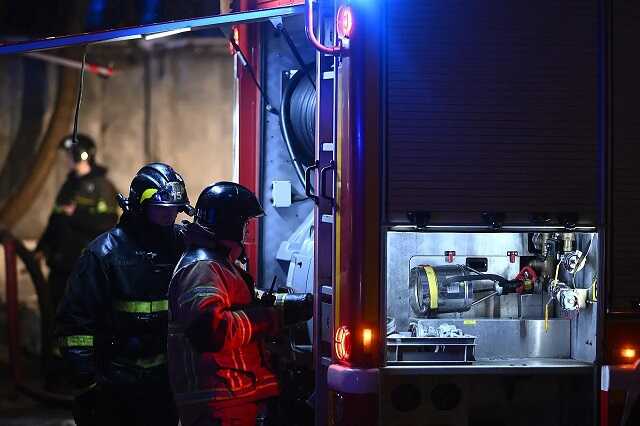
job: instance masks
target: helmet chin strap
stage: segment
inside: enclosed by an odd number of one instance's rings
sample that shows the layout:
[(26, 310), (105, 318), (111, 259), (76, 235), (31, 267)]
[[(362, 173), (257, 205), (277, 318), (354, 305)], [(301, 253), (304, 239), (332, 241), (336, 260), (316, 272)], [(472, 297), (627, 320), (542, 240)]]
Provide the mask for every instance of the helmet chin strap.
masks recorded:
[(120, 206), (123, 211), (123, 212), (128, 213), (130, 212), (130, 208), (128, 200), (123, 194), (119, 193), (118, 193), (116, 197), (118, 205)]
[(241, 245), (241, 252), (239, 258), (238, 256), (238, 260), (241, 264), (246, 265), (248, 261), (248, 260), (245, 249), (244, 243), (240, 243)]

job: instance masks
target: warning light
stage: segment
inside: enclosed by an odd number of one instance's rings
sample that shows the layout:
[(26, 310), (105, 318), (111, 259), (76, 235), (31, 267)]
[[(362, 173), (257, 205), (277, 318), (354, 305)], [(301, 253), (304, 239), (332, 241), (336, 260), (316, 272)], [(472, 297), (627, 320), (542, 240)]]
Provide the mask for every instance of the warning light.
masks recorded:
[(350, 38), (353, 28), (353, 20), (352, 11), (349, 6), (340, 6), (337, 13), (337, 33), (340, 38)]
[(335, 350), (336, 356), (339, 361), (346, 361), (349, 359), (351, 351), (351, 334), (349, 330), (346, 326), (342, 326), (336, 330), (335, 339)]
[[(232, 38), (236, 45), (239, 45), (240, 38), (239, 37), (239, 30), (237, 26), (233, 26), (232, 29), (231, 33), (230, 38)], [(228, 43), (229, 54), (233, 56), (236, 52), (236, 51), (232, 42), (230, 40)]]
[(623, 348), (620, 353), (623, 358), (630, 359), (635, 359), (636, 357), (636, 350), (632, 348), (630, 348), (626, 347), (628, 348)]
[(367, 328), (364, 328), (362, 336), (363, 348), (365, 352), (369, 352), (372, 342), (373, 338), (373, 334), (371, 329)]

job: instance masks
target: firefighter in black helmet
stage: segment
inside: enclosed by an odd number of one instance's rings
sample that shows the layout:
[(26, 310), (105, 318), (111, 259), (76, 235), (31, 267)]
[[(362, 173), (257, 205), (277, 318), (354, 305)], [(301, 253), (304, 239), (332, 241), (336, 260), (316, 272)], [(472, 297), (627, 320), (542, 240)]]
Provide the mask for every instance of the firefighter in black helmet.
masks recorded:
[[(50, 215), (47, 226), (38, 243), (35, 254), (38, 260), (44, 258), (49, 268), (48, 283), (48, 309), (42, 310), (48, 322), (53, 322), (55, 312), (63, 296), (67, 281), (81, 252), (91, 240), (115, 225), (118, 220), (115, 187), (107, 176), (107, 169), (95, 163), (96, 147), (91, 138), (80, 133), (74, 140), (71, 135), (62, 140), (59, 147), (66, 152), (70, 170), (56, 198), (53, 210)], [(47, 336), (47, 342), (44, 348), (46, 387), (50, 390), (65, 389), (66, 375), (60, 357), (59, 349), (51, 336)]]
[(311, 319), (313, 309), (312, 294), (289, 294), (258, 300), (252, 277), (242, 269), (239, 261), (243, 259), (245, 231), (248, 221), (263, 214), (262, 208), (252, 192), (240, 185), (229, 182), (220, 182), (204, 189), (197, 201), (194, 223), (188, 225), (185, 238), (187, 247), (175, 270), (169, 289), (169, 308), (170, 312), (168, 346), (170, 375), (183, 426), (200, 425), (255, 425), (257, 416), (268, 399), (279, 394), (278, 382), (268, 363), (263, 347), (263, 337), (279, 333), (282, 327)]
[(57, 308), (63, 295), (67, 280), (76, 261), (87, 244), (99, 235), (114, 226), (117, 221), (116, 189), (107, 176), (107, 169), (95, 163), (96, 146), (92, 139), (80, 133), (74, 142), (71, 136), (65, 137), (60, 144), (60, 148), (66, 150), (69, 161), (70, 171), (56, 198), (54, 207), (45, 230), (38, 243), (35, 256), (45, 258), (50, 271), (48, 280), (53, 311)]
[(58, 313), (56, 328), (65, 357), (73, 365), (77, 386), (91, 389), (78, 397), (74, 409), (77, 424), (176, 425), (177, 417), (169, 383), (166, 358), (167, 312), (167, 290), (173, 269), (182, 251), (182, 239), (179, 225), (174, 225), (178, 212), (190, 213), (191, 209), (183, 179), (170, 166), (160, 163), (151, 163), (141, 168), (132, 181), (128, 198), (119, 194), (119, 201), (124, 213), (117, 226), (91, 242), (80, 258), (74, 270)]

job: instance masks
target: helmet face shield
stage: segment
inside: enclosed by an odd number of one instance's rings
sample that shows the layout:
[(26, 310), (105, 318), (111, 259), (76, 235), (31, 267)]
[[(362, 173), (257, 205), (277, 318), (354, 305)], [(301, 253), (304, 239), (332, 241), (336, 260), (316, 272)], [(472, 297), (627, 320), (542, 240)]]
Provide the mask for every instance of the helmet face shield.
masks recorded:
[(184, 205), (188, 203), (188, 200), (186, 194), (186, 189), (183, 182), (168, 182), (165, 186), (154, 195), (154, 204), (173, 205)]
[(188, 205), (189, 201), (187, 196), (186, 189), (183, 182), (175, 181), (177, 182), (168, 182), (162, 189), (150, 188), (144, 191), (141, 196), (139, 201), (140, 205), (144, 204), (160, 206), (176, 206), (180, 207)]

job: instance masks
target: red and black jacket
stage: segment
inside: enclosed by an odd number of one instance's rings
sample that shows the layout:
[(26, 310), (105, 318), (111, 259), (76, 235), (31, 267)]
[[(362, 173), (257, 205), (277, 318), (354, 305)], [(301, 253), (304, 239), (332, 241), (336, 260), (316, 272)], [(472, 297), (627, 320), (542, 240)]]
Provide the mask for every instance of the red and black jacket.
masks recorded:
[(184, 254), (176, 267), (169, 289), (169, 328), (168, 339), (169, 373), (178, 406), (197, 403), (220, 404), (233, 400), (254, 401), (277, 395), (279, 391), (276, 377), (270, 370), (265, 358), (262, 340), (263, 336), (276, 334), (282, 326), (282, 316), (276, 308), (260, 306), (256, 300), (253, 281), (247, 273), (230, 261), (223, 250), (212, 247), (196, 247), (192, 246)]

